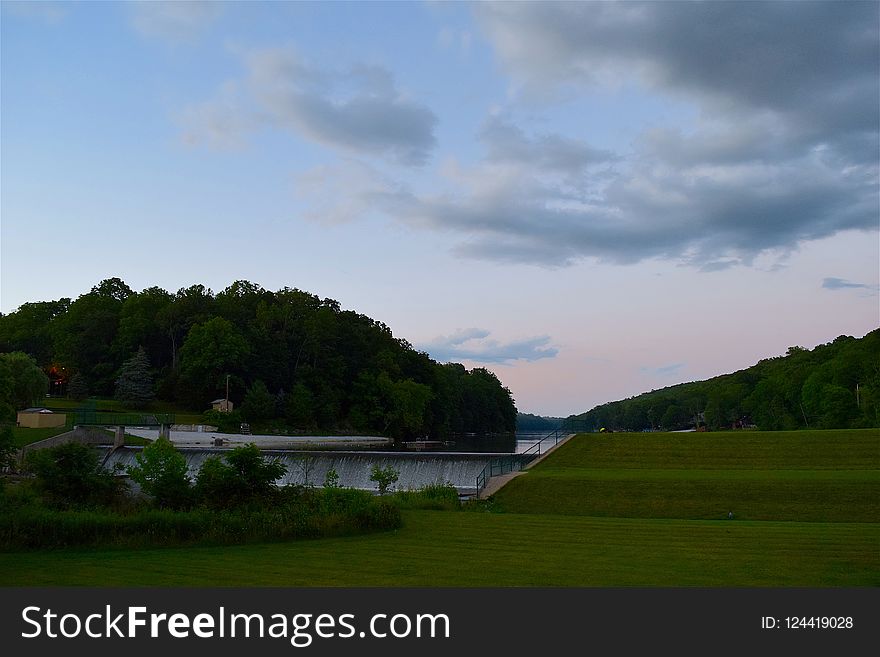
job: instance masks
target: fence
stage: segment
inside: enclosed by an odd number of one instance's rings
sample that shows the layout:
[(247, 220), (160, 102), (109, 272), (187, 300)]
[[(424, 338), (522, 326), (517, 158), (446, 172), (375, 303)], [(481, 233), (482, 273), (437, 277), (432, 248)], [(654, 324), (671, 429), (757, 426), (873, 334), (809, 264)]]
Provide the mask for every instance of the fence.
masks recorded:
[(476, 496), (478, 496), (488, 483), (489, 478), (521, 470), (526, 465), (536, 459), (543, 453), (555, 446), (563, 439), (569, 435), (583, 429), (580, 423), (567, 420), (559, 427), (550, 432), (522, 453), (498, 458), (491, 460), (476, 479)]

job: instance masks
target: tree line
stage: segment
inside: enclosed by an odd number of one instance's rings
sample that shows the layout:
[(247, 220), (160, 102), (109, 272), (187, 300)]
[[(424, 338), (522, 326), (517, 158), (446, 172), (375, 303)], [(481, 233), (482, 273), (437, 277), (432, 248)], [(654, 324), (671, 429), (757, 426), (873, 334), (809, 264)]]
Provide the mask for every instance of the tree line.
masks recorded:
[(598, 406), (586, 413), (571, 417), (593, 429), (640, 431), (648, 429), (676, 430), (697, 427), (714, 430), (755, 426), (763, 430), (782, 430), (806, 428), (861, 428), (880, 427), (880, 328), (859, 339), (843, 336), (810, 350), (795, 346), (788, 349), (787, 355), (763, 360), (748, 369), (702, 381), (673, 386)]
[(206, 409), (212, 400), (225, 397), (227, 387), (242, 419), (300, 430), (377, 432), (399, 438), (425, 435), (440, 437), (456, 433), (486, 433), (514, 431), (517, 413), (511, 393), (489, 370), (454, 363), (440, 364), (394, 335), (385, 324), (353, 311), (341, 309), (337, 301), (286, 287), (274, 292), (247, 281), (236, 281), (219, 293), (197, 284), (172, 293), (154, 286), (137, 293), (119, 278), (108, 278), (77, 298), (27, 303), (8, 315), (0, 315), (0, 352), (26, 354), (46, 373), (49, 391), (77, 398), (121, 395), (134, 404), (146, 404), (154, 398), (198, 410)]

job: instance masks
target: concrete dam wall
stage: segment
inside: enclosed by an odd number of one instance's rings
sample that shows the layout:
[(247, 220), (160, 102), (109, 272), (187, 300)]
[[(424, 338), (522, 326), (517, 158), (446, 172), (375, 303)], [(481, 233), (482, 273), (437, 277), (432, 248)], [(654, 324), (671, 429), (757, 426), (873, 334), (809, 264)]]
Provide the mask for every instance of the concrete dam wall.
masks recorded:
[[(262, 453), (268, 458), (278, 458), (287, 469), (286, 474), (277, 481), (278, 485), (295, 484), (322, 485), (328, 472), (333, 468), (338, 473), (340, 487), (377, 491), (376, 483), (369, 479), (372, 467), (376, 465), (381, 468), (390, 467), (399, 472), (399, 478), (395, 485), (394, 490), (416, 490), (426, 485), (451, 483), (463, 496), (476, 494), (476, 479), (489, 462), (500, 457), (511, 458), (512, 454), (482, 453), (437, 453), (310, 451), (266, 450)], [(136, 465), (135, 457), (142, 448), (136, 447), (120, 447), (105, 456), (104, 466), (111, 469)], [(193, 480), (205, 459), (211, 456), (222, 456), (226, 450), (218, 449), (178, 449), (185, 458)]]

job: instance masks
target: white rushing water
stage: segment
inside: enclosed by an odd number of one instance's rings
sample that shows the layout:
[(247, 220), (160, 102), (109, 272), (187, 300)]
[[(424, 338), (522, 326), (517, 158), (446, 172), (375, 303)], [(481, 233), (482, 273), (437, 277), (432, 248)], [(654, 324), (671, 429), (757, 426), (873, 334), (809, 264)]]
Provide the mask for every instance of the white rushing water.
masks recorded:
[[(395, 486), (395, 490), (416, 490), (430, 484), (452, 484), (462, 495), (473, 494), (476, 489), (476, 479), (490, 461), (501, 455), (488, 453), (440, 453), (352, 452), (330, 451), (321, 452), (291, 451), (267, 451), (263, 454), (268, 458), (278, 458), (287, 470), (285, 475), (276, 482), (280, 485), (295, 484), (322, 485), (330, 469), (337, 471), (340, 486), (365, 490), (377, 490), (376, 483), (370, 480), (370, 472), (374, 464), (381, 468), (391, 467), (399, 473), (399, 478)], [(222, 456), (225, 450), (185, 448), (179, 450), (186, 460), (190, 475), (193, 479), (207, 457)], [(136, 465), (135, 456), (140, 452), (140, 448), (124, 447), (112, 452), (104, 465), (111, 469)]]

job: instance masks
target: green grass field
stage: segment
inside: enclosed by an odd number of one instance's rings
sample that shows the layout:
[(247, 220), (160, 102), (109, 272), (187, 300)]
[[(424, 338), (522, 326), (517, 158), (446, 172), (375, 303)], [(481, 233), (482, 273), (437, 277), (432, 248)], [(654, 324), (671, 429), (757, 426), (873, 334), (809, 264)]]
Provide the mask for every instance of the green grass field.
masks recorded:
[[(504, 512), (406, 511), (402, 530), (372, 535), (271, 544), (158, 550), (76, 550), (0, 554), (0, 585), (219, 586), (740, 586), (802, 586), (815, 587), (880, 586), (880, 523), (877, 519), (880, 434), (876, 430), (779, 433), (580, 435), (496, 494), (493, 506)], [(735, 520), (725, 520), (729, 509), (736, 514)]]
[(395, 532), (345, 538), (225, 547), (122, 551), (65, 551), (0, 555), (0, 583), (9, 586), (89, 585), (126, 586), (615, 586), (880, 586), (877, 562), (880, 528), (872, 524), (652, 520), (426, 511), (409, 511), (404, 513), (404, 528)]
[(669, 434), (595, 434), (579, 436), (548, 456), (540, 465), (513, 480), (495, 496), (499, 508), (509, 512), (645, 518), (724, 519), (731, 510), (737, 520), (763, 520), (880, 523), (880, 432), (869, 430), (845, 431), (761, 432)]

